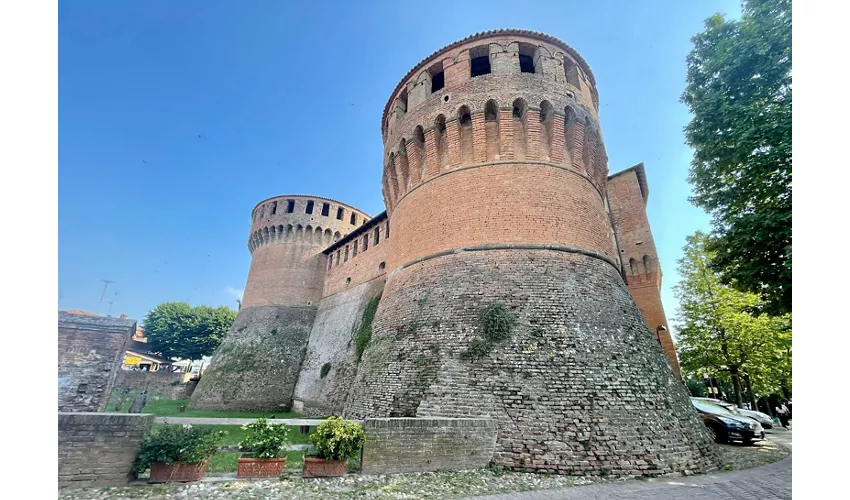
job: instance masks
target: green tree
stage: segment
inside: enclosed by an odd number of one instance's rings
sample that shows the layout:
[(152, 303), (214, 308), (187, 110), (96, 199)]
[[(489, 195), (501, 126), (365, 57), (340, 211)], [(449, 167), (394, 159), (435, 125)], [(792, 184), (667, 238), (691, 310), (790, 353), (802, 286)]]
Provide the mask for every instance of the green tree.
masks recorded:
[(719, 275), (711, 266), (715, 253), (710, 249), (706, 234), (699, 232), (688, 238), (683, 257), (678, 261), (678, 270), (682, 279), (674, 288), (680, 306), (677, 324), (677, 334), (680, 362), (685, 372), (701, 378), (704, 373), (710, 376), (728, 375), (732, 384), (735, 402), (738, 406), (742, 405), (743, 385), (760, 394), (766, 394), (790, 380), (791, 346), (790, 315), (775, 317), (763, 313), (761, 299), (757, 294), (739, 291), (722, 283)]
[(768, 312), (779, 314), (791, 311), (791, 238), (792, 210), (791, 189), (792, 157), (791, 0), (744, 0), (742, 18), (732, 22), (717, 14), (705, 21), (705, 30), (692, 38), (693, 48), (687, 59), (687, 86), (682, 99), (694, 116), (685, 129), (686, 142), (695, 150), (689, 177), (695, 193), (690, 201), (712, 214), (714, 229), (710, 246), (716, 253), (713, 266), (722, 272), (723, 281), (741, 290), (763, 295)]
[(208, 306), (200, 306), (192, 307), (184, 302), (166, 302), (158, 305), (146, 315), (143, 321), (143, 327), (151, 352), (157, 352), (166, 358), (199, 359), (203, 356), (211, 355), (218, 346), (235, 319), (237, 313), (228, 307), (222, 306), (215, 308)]

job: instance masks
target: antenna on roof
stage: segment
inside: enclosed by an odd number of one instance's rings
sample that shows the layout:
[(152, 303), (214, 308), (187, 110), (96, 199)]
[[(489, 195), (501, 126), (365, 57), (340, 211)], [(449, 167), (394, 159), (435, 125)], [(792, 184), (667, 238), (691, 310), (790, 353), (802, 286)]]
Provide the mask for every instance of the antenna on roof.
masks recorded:
[(104, 297), (108, 286), (110, 283), (114, 283), (114, 281), (110, 280), (101, 279), (100, 281), (105, 283), (105, 285), (103, 290), (102, 295), (100, 299), (100, 303), (102, 303)]
[(107, 316), (110, 316), (111, 310), (113, 305), (113, 301), (109, 301), (108, 304), (109, 304), (109, 308), (108, 311)]

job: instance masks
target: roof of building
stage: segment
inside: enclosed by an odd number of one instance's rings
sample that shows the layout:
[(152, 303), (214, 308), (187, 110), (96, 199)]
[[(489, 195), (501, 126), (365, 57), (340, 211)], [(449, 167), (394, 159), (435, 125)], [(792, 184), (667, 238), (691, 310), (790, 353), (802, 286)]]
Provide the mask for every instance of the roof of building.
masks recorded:
[(388, 112), (396, 95), (400, 90), (403, 84), (416, 72), (424, 68), (424, 66), (431, 58), (440, 53), (471, 41), (492, 37), (507, 35), (520, 35), (533, 38), (556, 45), (572, 56), (591, 80), (593, 87), (596, 87), (596, 83), (595, 78), (588, 64), (576, 50), (564, 42), (557, 38), (547, 34), (531, 30), (517, 29), (497, 29), (487, 31), (479, 32), (452, 43), (435, 51), (423, 59), (410, 70), (400, 81), (390, 95), (390, 98), (383, 111), (381, 123), (381, 132), (383, 134)]
[(125, 319), (106, 316), (92, 315), (92, 313), (82, 314), (65, 311), (59, 311), (58, 320), (59, 326), (66, 328), (73, 328), (91, 330), (99, 330), (111, 332), (120, 332), (135, 331), (137, 321), (132, 319)]
[(643, 162), (608, 176), (609, 180), (617, 176), (634, 171), (636, 175), (644, 202), (648, 200), (649, 191), (644, 164)]

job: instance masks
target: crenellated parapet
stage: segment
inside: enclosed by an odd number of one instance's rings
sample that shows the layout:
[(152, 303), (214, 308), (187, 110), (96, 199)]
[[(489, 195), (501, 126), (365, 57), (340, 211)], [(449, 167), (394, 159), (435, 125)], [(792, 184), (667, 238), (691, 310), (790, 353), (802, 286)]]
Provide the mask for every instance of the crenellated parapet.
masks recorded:
[(519, 30), (507, 30), (476, 35), (441, 50), (419, 64), (400, 84), (387, 106), (382, 129), (385, 149), (382, 184), (385, 202), (390, 213), (406, 194), (424, 182), (447, 171), (477, 164), (500, 162), (549, 165), (571, 170), (588, 179), (603, 198), (608, 174), (607, 159), (598, 121), (598, 94), (589, 67), (573, 49), (552, 37)]
[(334, 200), (320, 197), (300, 195), (282, 195), (259, 202), (252, 211), (252, 225), (247, 247), (251, 253), (266, 245), (282, 243), (305, 244), (323, 248), (342, 238), (369, 221), (370, 217), (362, 211)]

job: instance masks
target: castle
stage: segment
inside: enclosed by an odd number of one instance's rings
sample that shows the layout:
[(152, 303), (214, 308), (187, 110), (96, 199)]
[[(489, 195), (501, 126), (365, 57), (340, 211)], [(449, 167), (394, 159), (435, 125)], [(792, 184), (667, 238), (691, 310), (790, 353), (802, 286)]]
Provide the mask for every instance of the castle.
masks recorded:
[(374, 217), (339, 201), (315, 196), (279, 196), (262, 201), (254, 209), (248, 246), (252, 259), (242, 304), (237, 318), (192, 396), (195, 408), (261, 410), (287, 407), (308, 415), (344, 414), (351, 417), (490, 417), (500, 425), (495, 462), (517, 470), (586, 474), (647, 474), (707, 470), (713, 466), (710, 442), (682, 384), (660, 297), (661, 272), (645, 209), (649, 191), (642, 163), (610, 176), (598, 118), (599, 98), (592, 70), (576, 51), (555, 37), (525, 30), (500, 30), (476, 34), (443, 48), (421, 61), (397, 85), (384, 109), (381, 127), (384, 147), (382, 188), (386, 211)]

